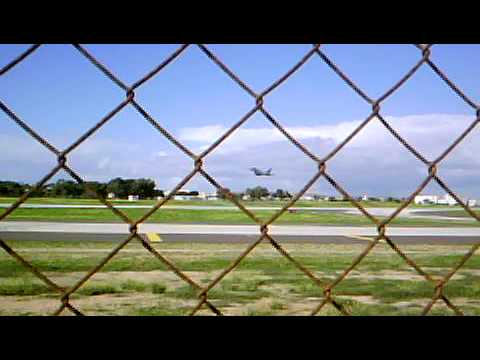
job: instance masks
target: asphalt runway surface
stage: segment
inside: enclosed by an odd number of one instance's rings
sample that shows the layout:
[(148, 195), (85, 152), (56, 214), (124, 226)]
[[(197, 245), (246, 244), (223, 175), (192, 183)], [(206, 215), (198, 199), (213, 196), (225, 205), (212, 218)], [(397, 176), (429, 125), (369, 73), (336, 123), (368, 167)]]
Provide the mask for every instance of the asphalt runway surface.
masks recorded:
[[(4, 240), (55, 241), (88, 241), (121, 242), (127, 238), (129, 234), (113, 233), (90, 233), (68, 232), (26, 232), (10, 231), (8, 232), (0, 232), (0, 238)], [(250, 234), (246, 235), (238, 234), (159, 234), (161, 238), (161, 242), (170, 243), (220, 243), (224, 244), (235, 243), (251, 243), (257, 240), (259, 236), (258, 234)], [(319, 235), (315, 236), (309, 235), (272, 235), (273, 238), (280, 243), (307, 243), (330, 244), (360, 244), (371, 240), (373, 236), (365, 237), (367, 236), (329, 235)], [(394, 235), (390, 237), (394, 243), (401, 245), (425, 244), (436, 245), (472, 245), (480, 241), (480, 237), (474, 236), (434, 236), (436, 235), (422, 236), (409, 235), (403, 236), (396, 236)], [(147, 234), (144, 233), (139, 235), (148, 240)]]
[[(0, 226), (0, 238), (6, 240), (71, 241), (122, 241), (129, 236), (129, 225), (124, 223), (83, 223), (19, 221), (1, 221)], [(160, 241), (169, 242), (218, 243), (250, 243), (258, 239), (261, 233), (259, 225), (227, 225), (181, 224), (143, 223), (138, 225), (138, 233), (150, 240), (160, 236)], [(272, 237), (280, 242), (298, 243), (341, 244), (352, 244), (370, 241), (378, 234), (376, 226), (329, 226), (307, 225), (269, 225), (269, 233)], [(455, 244), (460, 245), (473, 244), (480, 241), (480, 227), (388, 227), (386, 233), (392, 240), (399, 244)]]

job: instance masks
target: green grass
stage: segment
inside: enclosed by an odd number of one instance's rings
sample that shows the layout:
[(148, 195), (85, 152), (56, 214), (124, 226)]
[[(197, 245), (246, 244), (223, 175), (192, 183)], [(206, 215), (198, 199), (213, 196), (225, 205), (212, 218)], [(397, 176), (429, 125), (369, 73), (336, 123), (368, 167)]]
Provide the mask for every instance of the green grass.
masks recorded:
[(133, 280), (128, 280), (121, 284), (121, 289), (125, 291), (142, 292), (143, 292), (147, 291), (149, 287), (146, 283)]
[[(97, 199), (83, 199), (61, 198), (29, 198), (25, 203), (36, 204), (48, 204), (97, 205), (102, 203)], [(352, 203), (348, 201), (326, 201), (322, 200), (316, 201), (298, 200), (294, 206), (297, 207), (352, 207)], [(192, 200), (169, 200), (167, 205), (197, 205), (202, 206), (206, 205), (213, 206), (233, 206), (232, 202), (228, 200), (214, 200), (210, 201)], [(288, 203), (288, 201), (263, 200), (261, 201), (241, 201), (244, 205), (253, 207), (257, 206), (264, 207), (276, 206), (281, 207)], [(361, 201), (360, 203), (367, 207), (398, 207), (401, 203), (395, 202)], [(109, 200), (112, 204), (137, 205), (151, 205), (158, 202), (155, 200), (141, 200), (137, 201), (117, 200)], [(417, 205), (413, 204), (409, 207), (416, 208), (448, 208), (448, 206), (434, 205)], [(0, 203), (14, 203), (18, 198), (8, 197), (0, 197)]]
[[(473, 218), (471, 215), (462, 208), (458, 208), (460, 209), (447, 211), (435, 212), (434, 210), (422, 213), (422, 215), (432, 215), (449, 217), (466, 218)], [(480, 211), (477, 210), (473, 212), (478, 216), (480, 215)]]
[[(221, 310), (234, 304), (248, 315), (270, 315), (289, 311), (290, 303), (299, 302), (312, 298), (320, 300), (323, 296), (323, 290), (265, 243), (259, 250), (254, 251), (230, 274), (208, 292), (209, 299)], [(332, 295), (355, 315), (419, 315), (423, 307), (414, 301), (429, 299), (434, 295), (434, 285), (424, 280), (390, 278), (383, 273), (383, 278), (358, 278), (356, 274), (368, 276), (381, 275), (384, 270), (398, 271), (404, 274), (416, 274), (399, 256), (388, 250), (385, 244), (381, 244), (356, 267), (354, 272), (332, 289)], [(180, 299), (195, 303), (198, 299), (197, 291), (189, 285), (180, 281), (161, 277), (155, 282), (142, 281), (141, 277), (129, 276), (130, 280), (90, 280), (73, 294), (79, 300), (89, 296), (115, 294), (126, 299), (133, 294), (144, 293), (147, 300), (151, 293), (159, 294), (158, 299), (166, 302), (157, 306), (144, 306), (152, 303), (133, 303), (121, 305), (123, 310), (132, 315), (185, 315), (195, 306), (172, 309), (172, 304), (180, 303)], [(53, 272), (47, 275), (54, 281), (60, 276), (70, 287), (76, 280), (69, 280), (69, 273), (90, 271), (107, 253), (89, 252), (83, 251), (88, 244), (107, 251), (114, 246), (108, 243), (56, 242), (58, 252), (51, 246), (47, 252), (35, 252), (32, 247), (41, 248), (45, 242), (29, 242), (15, 241), (8, 243), (25, 256), (43, 272)], [(205, 287), (204, 279), (214, 279), (214, 274), (228, 266), (247, 245), (243, 244), (155, 244), (160, 252), (164, 249), (190, 249), (190, 252), (165, 253), (181, 270), (199, 272), (191, 276)], [(356, 245), (299, 245), (288, 244), (287, 248), (294, 258), (316, 274), (324, 284), (330, 283), (347, 267), (366, 244)], [(0, 296), (22, 296), (57, 297), (60, 295), (49, 288), (5, 252), (0, 252)], [(467, 270), (480, 268), (480, 256), (474, 255), (459, 272), (464, 278), (450, 280), (445, 287), (445, 294), (468, 315), (480, 315), (480, 307), (473, 302), (480, 300), (480, 276)], [(410, 246), (401, 248), (427, 272), (437, 274), (446, 274), (450, 268), (458, 263), (468, 246)], [(162, 263), (146, 252), (120, 252), (101, 272), (168, 270)], [(357, 302), (355, 296), (370, 296), (380, 304), (368, 304)], [(268, 299), (273, 302), (265, 309), (255, 309), (255, 300)], [(450, 315), (450, 310), (434, 306), (431, 315)], [(321, 315), (337, 315), (335, 308), (327, 307)], [(411, 306), (399, 308), (395, 304), (401, 301), (412, 302)], [(465, 298), (472, 303), (457, 304), (456, 298)], [(216, 252), (227, 247), (239, 252)], [(66, 252), (61, 249), (77, 247), (77, 252)], [(139, 245), (129, 246), (130, 249), (142, 249)], [(28, 299), (26, 299), (24, 312), (28, 310)], [(115, 312), (113, 308), (104, 313)], [(195, 253), (196, 248), (204, 251)], [(266, 304), (262, 301), (257, 304)]]
[[(227, 280), (225, 279), (218, 284), (208, 292), (208, 298), (214, 300), (219, 300), (226, 303), (231, 302), (245, 302), (270, 296), (270, 292), (258, 288), (260, 284), (247, 280)], [(198, 299), (198, 291), (189, 285), (185, 285), (165, 293), (166, 295), (189, 300)]]
[[(333, 296), (371, 296), (387, 304), (402, 301), (424, 298), (432, 298), (434, 295), (434, 284), (426, 281), (400, 280), (376, 279), (353, 279), (347, 277), (332, 289)], [(468, 276), (460, 280), (450, 280), (445, 287), (445, 295), (452, 298), (459, 297), (478, 299), (480, 295), (480, 277)], [(323, 289), (308, 279), (297, 279), (290, 285), (293, 285), (293, 292), (310, 297), (323, 297)]]
[(157, 283), (151, 285), (146, 283), (133, 280), (128, 280), (119, 284), (113, 284), (99, 283), (88, 283), (75, 292), (82, 295), (93, 295), (110, 294), (130, 292), (151, 292), (157, 294), (163, 294), (166, 290), (166, 285)]
[[(33, 266), (39, 270), (45, 272), (85, 272), (91, 270), (102, 260), (105, 255), (99, 254), (93, 254), (90, 256), (65, 256), (65, 254), (57, 254), (59, 255), (40, 256), (36, 256), (30, 261)], [(130, 256), (126, 254), (121, 254), (116, 256), (101, 269), (105, 272), (114, 271), (142, 271), (163, 270), (167, 269), (158, 259), (146, 256)], [(29, 270), (12, 258), (3, 256), (0, 256), (0, 278), (5, 277), (17, 276), (25, 273), (29, 273)]]
[(163, 284), (156, 283), (152, 285), (152, 292), (156, 294), (162, 294), (166, 292), (167, 287)]
[[(352, 300), (342, 302), (346, 307), (350, 314), (354, 316), (390, 316), (394, 315), (401, 316), (416, 316), (420, 315), (421, 311), (421, 307), (399, 309), (391, 305), (379, 304), (366, 304)], [(435, 315), (448, 315), (452, 312), (449, 310), (445, 310), (441, 309), (436, 311)], [(331, 309), (331, 312), (335, 311)], [(433, 315), (433, 309), (432, 312)]]
[(157, 306), (141, 307), (133, 307), (128, 313), (129, 316), (184, 316), (188, 314), (191, 310), (191, 309), (183, 307), (177, 307), (173, 308), (166, 306), (162, 304), (158, 304)]
[[(393, 280), (381, 279), (376, 279), (372, 280), (362, 279), (351, 279), (347, 278), (342, 281), (332, 290), (333, 294), (345, 296), (371, 296), (384, 302), (388, 303), (405, 300), (409, 300), (419, 298), (431, 298), (434, 294), (434, 285), (426, 281)], [(321, 297), (323, 293), (319, 287), (312, 283), (306, 283), (297, 286), (297, 291), (303, 295), (312, 296), (317, 296)]]
[[(411, 258), (418, 263), (418, 265), (424, 268), (432, 267), (436, 268), (441, 267), (450, 269), (459, 264), (461, 260), (464, 256), (464, 254), (446, 254), (441, 256), (430, 256), (412, 255)], [(464, 269), (480, 269), (480, 256), (476, 255), (470, 257), (468, 261), (461, 267)], [(463, 252), (467, 254), (467, 251)]]
[[(27, 221), (83, 222), (124, 222), (108, 209), (83, 209), (79, 208), (65, 209), (37, 209), (19, 208), (7, 216), (6, 220)], [(254, 224), (253, 220), (239, 210), (195, 210), (173, 209), (160, 209), (147, 219), (146, 223), (183, 223), (220, 224)], [(295, 213), (285, 213), (276, 220), (274, 224), (294, 224), (344, 226), (375, 226), (370, 220), (362, 215), (355, 215), (332, 212), (311, 212), (304, 211)], [(465, 227), (480, 226), (480, 222), (470, 222), (454, 220), (438, 220), (418, 218), (397, 218), (391, 222), (391, 226), (458, 226)], [(132, 219), (140, 219), (149, 209), (119, 209)], [(274, 215), (275, 211), (260, 210), (252, 212), (262, 221), (266, 221)], [(385, 219), (378, 216), (379, 221)]]
[[(24, 254), (36, 268), (44, 272), (85, 272), (90, 270), (102, 260), (113, 246), (105, 243), (105, 253), (81, 253), (81, 247), (79, 253), (49, 252)], [(229, 266), (245, 246), (241, 243), (238, 247), (238, 253), (212, 253), (206, 256), (200, 256), (192, 258), (181, 253), (166, 255), (183, 271), (200, 271), (205, 272), (221, 270)], [(102, 268), (101, 272), (122, 271), (138, 271), (167, 270), (165, 265), (147, 252), (129, 253), (121, 251)], [(319, 256), (302, 254), (295, 254), (294, 258), (312, 271), (332, 272), (341, 271), (350, 265), (355, 257), (361, 250), (363, 246), (357, 246), (358, 252), (350, 254), (334, 253), (326, 253)], [(278, 254), (274, 256), (260, 255), (254, 252), (240, 263), (236, 269), (242, 270), (259, 271), (267, 275), (272, 275), (296, 272), (300, 273), (291, 262)], [(394, 270), (409, 269), (408, 265), (393, 251), (380, 255), (372, 253), (362, 260), (356, 269), (360, 271), (380, 271), (385, 269)], [(450, 268), (459, 263), (463, 256), (462, 254), (429, 255), (428, 253), (416, 253), (409, 256), (428, 272), (428, 267), (435, 267)], [(29, 272), (30, 271), (5, 252), (0, 252), (0, 278), (15, 277)], [(480, 256), (473, 256), (464, 264), (463, 269), (480, 269)], [(23, 241), (9, 243), (22, 254)], [(215, 249), (215, 244), (204, 244), (203, 249)], [(177, 244), (163, 244), (167, 248)], [(36, 246), (41, 247), (42, 241)]]
[(285, 303), (277, 301), (275, 301), (270, 305), (271, 310), (282, 310), (286, 308), (287, 307)]
[(46, 285), (38, 280), (26, 277), (22, 277), (20, 278), (13, 278), (5, 279), (0, 282), (0, 295), (5, 296), (10, 296), (15, 295), (20, 296), (37, 295), (51, 293), (56, 292)]
[[(76, 291), (75, 294), (89, 296), (130, 292), (151, 292), (157, 294), (163, 294), (166, 290), (166, 285), (157, 283), (151, 285), (146, 283), (133, 280), (128, 280), (119, 284), (97, 283), (90, 281), (85, 284)], [(38, 279), (33, 277), (33, 275), (25, 274), (20, 277), (5, 278), (0, 280), (0, 296), (10, 296), (14, 295), (19, 296), (50, 294), (58, 294), (57, 292), (49, 287)]]
[(250, 307), (247, 311), (246, 316), (270, 316), (274, 315), (274, 313), (273, 311), (265, 310), (260, 310), (250, 309)]
[(108, 284), (101, 284), (87, 283), (86, 285), (79, 288), (75, 293), (78, 294), (92, 296), (106, 294), (112, 294), (122, 292), (122, 288), (117, 286), (115, 286)]
[(186, 299), (197, 299), (197, 290), (192, 287), (192, 286), (188, 285), (184, 285), (168, 292), (167, 293), (168, 296), (177, 297), (177, 298)]

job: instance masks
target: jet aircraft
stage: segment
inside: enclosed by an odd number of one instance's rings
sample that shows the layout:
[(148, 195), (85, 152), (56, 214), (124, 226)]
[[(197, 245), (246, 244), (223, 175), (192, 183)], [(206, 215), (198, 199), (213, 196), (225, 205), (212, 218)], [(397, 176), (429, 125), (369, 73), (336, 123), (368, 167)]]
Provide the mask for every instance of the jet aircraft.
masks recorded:
[(256, 176), (272, 176), (273, 174), (271, 172), (272, 168), (271, 168), (266, 171), (259, 170), (258, 168), (254, 167), (253, 167), (249, 169), (249, 170), (253, 171)]

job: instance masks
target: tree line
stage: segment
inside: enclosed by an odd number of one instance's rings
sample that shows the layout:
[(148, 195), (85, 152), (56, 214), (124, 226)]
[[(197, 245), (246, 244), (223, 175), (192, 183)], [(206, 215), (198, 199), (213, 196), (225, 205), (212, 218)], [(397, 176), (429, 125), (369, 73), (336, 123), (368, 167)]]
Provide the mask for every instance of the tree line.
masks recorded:
[[(154, 181), (150, 179), (125, 179), (118, 177), (105, 183), (99, 182), (86, 182), (87, 186), (71, 180), (60, 179), (53, 183), (49, 183), (31, 193), (31, 197), (38, 197), (77, 198), (95, 198), (97, 193), (105, 198), (109, 193), (113, 193), (116, 198), (126, 198), (130, 195), (138, 195), (140, 199), (146, 199), (165, 196), (163, 190), (156, 190), (156, 185)], [(227, 189), (231, 193), (237, 198), (241, 199), (246, 195), (253, 200), (258, 200), (270, 196), (276, 198), (285, 199), (293, 197), (289, 192), (281, 189), (271, 192), (265, 187), (258, 186), (253, 188), (248, 188), (243, 192), (238, 192), (234, 193)], [(27, 184), (11, 181), (0, 181), (0, 196), (7, 197), (18, 197), (30, 190), (35, 186)], [(221, 192), (217, 192), (218, 198), (225, 199), (226, 195)], [(199, 194), (198, 191), (193, 191), (186, 194), (194, 196)]]
[[(54, 183), (50, 183), (35, 191), (30, 196), (35, 197), (81, 198), (95, 198), (97, 193), (103, 197), (107, 197), (109, 193), (113, 193), (116, 198), (126, 198), (130, 195), (138, 195), (140, 199), (146, 199), (166, 196), (163, 190), (156, 190), (156, 185), (153, 180), (144, 178), (136, 179), (125, 179), (118, 177), (106, 183), (98, 182), (86, 182), (94, 192), (88, 191), (86, 186), (71, 180), (67, 180), (61, 179)], [(252, 200), (259, 200), (267, 198), (290, 199), (293, 197), (291, 193), (281, 188), (271, 192), (267, 188), (260, 186), (249, 188), (242, 192), (232, 192), (228, 189), (225, 189), (236, 198), (241, 200), (245, 196)], [(18, 197), (33, 188), (33, 185), (19, 183), (12, 181), (0, 181), (0, 196), (7, 197)], [(181, 194), (194, 196), (199, 194), (197, 190), (184, 193), (180, 191), (176, 194)], [(223, 192), (217, 191), (217, 197), (220, 199), (225, 199), (227, 195)], [(385, 201), (400, 202), (400, 199), (389, 197)], [(324, 197), (319, 195), (315, 195), (314, 200), (324, 199)], [(369, 201), (382, 201), (378, 198), (370, 197)], [(333, 201), (340, 201), (334, 197), (329, 197), (328, 200)], [(360, 196), (355, 200), (361, 200)], [(343, 201), (348, 200), (344, 197)]]
[[(97, 193), (106, 198), (109, 193), (114, 193), (116, 198), (126, 198), (130, 195), (138, 195), (141, 199), (152, 198), (159, 196), (164, 196), (163, 191), (155, 189), (156, 185), (154, 181), (150, 179), (123, 179), (118, 177), (106, 183), (98, 182), (86, 182), (87, 186), (71, 180), (60, 179), (53, 183), (49, 183), (31, 193), (31, 197), (50, 197), (73, 198), (95, 198)], [(11, 197), (18, 197), (35, 186), (29, 184), (19, 183), (12, 181), (0, 181), (0, 196)], [(89, 192), (88, 188), (92, 189)]]
[[(285, 199), (292, 198), (292, 195), (287, 191), (280, 189), (275, 190), (277, 191), (271, 192), (265, 187), (258, 186), (253, 188), (248, 188), (243, 192), (232, 192), (228, 189), (225, 189), (238, 199), (244, 198), (242, 197), (247, 196), (252, 200), (258, 200), (269, 197), (276, 198)], [(217, 191), (217, 197), (224, 200), (226, 196), (223, 192)]]

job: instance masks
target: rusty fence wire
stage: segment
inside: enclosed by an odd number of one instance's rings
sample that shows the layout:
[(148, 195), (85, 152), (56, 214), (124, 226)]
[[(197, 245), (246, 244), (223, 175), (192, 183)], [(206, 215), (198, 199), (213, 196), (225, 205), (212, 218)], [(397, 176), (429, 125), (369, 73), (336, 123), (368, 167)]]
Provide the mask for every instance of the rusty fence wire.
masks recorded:
[[(117, 86), (124, 90), (126, 98), (92, 127), (64, 150), (59, 150), (41, 136), (0, 100), (0, 109), (33, 138), (49, 150), (57, 159), (57, 165), (46, 174), (41, 180), (0, 215), (0, 222), (29, 198), (32, 193), (44, 185), (62, 168), (91, 193), (95, 194), (100, 201), (129, 226), (130, 235), (118, 245), (97, 265), (70, 288), (63, 288), (51, 280), (0, 238), (0, 246), (53, 290), (59, 293), (60, 299), (59, 307), (53, 314), (59, 316), (66, 308), (78, 316), (84, 314), (70, 302), (70, 296), (106, 265), (120, 250), (133, 240), (140, 242), (143, 247), (195, 290), (198, 295), (198, 302), (189, 315), (195, 315), (204, 305), (216, 315), (222, 315), (221, 311), (209, 301), (209, 291), (240, 264), (263, 240), (268, 243), (323, 290), (323, 300), (310, 312), (315, 316), (325, 305), (330, 304), (342, 315), (351, 315), (340, 300), (335, 299), (334, 292), (336, 286), (347, 277), (381, 240), (385, 241), (401, 258), (427, 281), (435, 285), (433, 296), (421, 313), (426, 316), (437, 301), (441, 300), (458, 315), (463, 315), (462, 311), (450, 301), (444, 293), (444, 286), (480, 246), (480, 242), (474, 245), (452, 269), (442, 279), (434, 279), (400, 249), (387, 234), (387, 227), (401, 211), (411, 204), (414, 199), (430, 182), (434, 181), (456, 200), (474, 219), (480, 221), (480, 217), (436, 174), (439, 164), (474, 128), (480, 120), (480, 107), (465, 94), (431, 59), (432, 45), (417, 44), (419, 59), (407, 73), (377, 99), (373, 99), (366, 93), (322, 51), (322, 44), (313, 44), (311, 49), (286, 73), (261, 92), (256, 92), (233, 72), (224, 62), (205, 45), (194, 45), (236, 84), (252, 97), (252, 108), (201, 154), (195, 154), (177, 139), (144, 109), (135, 99), (135, 90), (159, 74), (179, 57), (191, 45), (187, 44), (181, 46), (147, 74), (130, 86), (126, 84), (103, 64), (96, 59), (94, 55), (83, 46), (74, 43), (74, 48)], [(67, 163), (68, 155), (127, 106), (132, 106), (157, 130), (193, 161), (193, 168), (174, 188), (166, 197), (159, 201), (139, 219), (133, 220), (99, 194), (76, 172)], [(245, 249), (231, 264), (205, 286), (198, 284), (163, 254), (138, 234), (138, 226), (171, 199), (175, 193), (198, 173), (259, 226), (260, 236)], [(203, 160), (258, 111), (295, 146), (316, 164), (318, 171), (298, 193), (283, 207), (266, 221), (261, 221), (208, 173), (203, 168)], [(316, 181), (323, 177), (377, 227), (378, 234), (341, 274), (328, 284), (291, 256), (269, 232), (269, 226), (292, 206)], [(313, 57), (318, 57), (350, 87), (358, 96), (371, 105), (371, 112), (365, 120), (327, 155), (320, 158), (292, 136), (268, 110), (266, 103), (267, 96), (287, 80)], [(371, 121), (379, 121), (402, 145), (425, 165), (426, 176), (413, 193), (388, 217), (382, 221), (371, 214), (340, 185), (328, 170), (328, 162)], [(428, 66), (475, 112), (476, 118), (466, 130), (435, 159), (428, 160), (396, 131), (381, 114), (381, 104), (410, 79), (423, 66)], [(34, 45), (0, 69), (1, 77), (38, 49), (41, 45)]]

